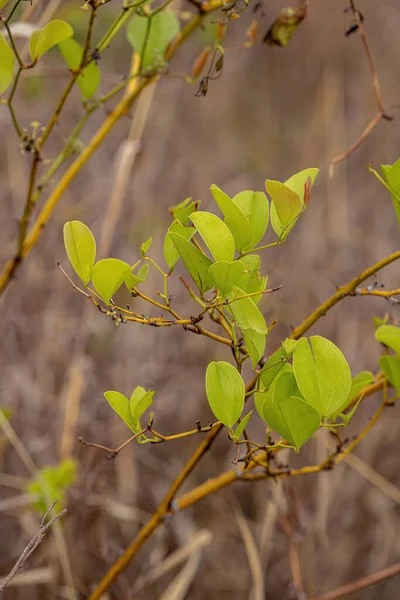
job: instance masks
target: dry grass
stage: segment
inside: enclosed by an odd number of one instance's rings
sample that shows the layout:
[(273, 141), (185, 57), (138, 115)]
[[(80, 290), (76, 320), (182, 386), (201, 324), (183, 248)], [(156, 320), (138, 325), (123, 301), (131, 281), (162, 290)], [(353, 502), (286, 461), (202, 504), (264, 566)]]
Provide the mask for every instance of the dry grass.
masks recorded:
[[(366, 169), (366, 163), (391, 163), (399, 157), (397, 121), (380, 123), (362, 147), (328, 177), (328, 162), (354, 142), (376, 111), (368, 67), (358, 35), (343, 37), (348, 24), (345, 0), (310, 2), (310, 14), (286, 49), (270, 49), (259, 43), (251, 49), (228, 51), (222, 78), (212, 84), (207, 98), (194, 98), (194, 89), (175, 79), (159, 82), (151, 105), (140, 152), (131, 171), (111, 246), (111, 255), (133, 262), (138, 258), (137, 246), (153, 233), (155, 254), (161, 257), (163, 232), (169, 222), (168, 207), (190, 195), (211, 209), (210, 184), (215, 183), (231, 194), (246, 188), (262, 190), (265, 177), (283, 180), (302, 168), (314, 165), (322, 169), (307, 211), (285, 245), (271, 250), (264, 260), (271, 285), (284, 284), (281, 292), (269, 296), (262, 305), (268, 320), (280, 319), (269, 340), (269, 351), (338, 285), (398, 247), (399, 239), (390, 198)], [(114, 461), (105, 461), (101, 452), (77, 445), (78, 435), (116, 447), (129, 433), (105, 403), (102, 393), (109, 388), (129, 393), (137, 384), (156, 389), (155, 406), (157, 425), (164, 433), (180, 431), (210, 417), (204, 395), (204, 370), (210, 358), (230, 358), (210, 341), (177, 329), (159, 330), (132, 325), (116, 328), (95, 310), (84, 310), (84, 299), (72, 290), (56, 268), (57, 259), (66, 264), (61, 232), (64, 221), (74, 218), (87, 222), (99, 240), (110, 199), (115, 190), (114, 159), (131, 126), (127, 118), (91, 160), (64, 197), (40, 243), (20, 271), (17, 280), (0, 301), (0, 406), (12, 409), (12, 424), (36, 466), (56, 463), (61, 456), (60, 440), (66, 435), (64, 415), (68, 397), (81, 396), (75, 438), (70, 450), (79, 461), (79, 479), (70, 491), (64, 531), (76, 588), (83, 599), (153, 510), (198, 440), (190, 439), (158, 446), (129, 447)], [(226, 490), (167, 522), (116, 585), (110, 598), (217, 600), (259, 599), (262, 576), (266, 597), (285, 600), (292, 591), (288, 538), (280, 526), (279, 514), (284, 514), (294, 528), (304, 589), (311, 597), (397, 562), (400, 550), (398, 498), (400, 478), (398, 465), (400, 422), (390, 410), (357, 451), (360, 462), (341, 464), (334, 472), (289, 482), (277, 490), (270, 482)], [(0, 574), (7, 574), (40, 520), (18, 499), (29, 474), (12, 446), (0, 435), (0, 564)], [(372, 315), (382, 316), (390, 305), (377, 298), (349, 298), (333, 310), (313, 331), (332, 338), (344, 351), (355, 373), (362, 368), (375, 369), (379, 349), (373, 340)], [(363, 0), (365, 24), (387, 106), (400, 102), (400, 67), (399, 8), (397, 0)], [(0, 109), (0, 180), (0, 261), (4, 261), (14, 252), (16, 221), (22, 210), (29, 160), (21, 155), (5, 110)], [(5, 593), (6, 600), (68, 598), (54, 541), (49, 535), (25, 567), (32, 570), (31, 586), (21, 574)], [(34, 118), (45, 123), (64, 80), (51, 78), (31, 101), (27, 91), (18, 108), (27, 127)], [(229, 467), (233, 448), (221, 438), (190, 480), (198, 483)], [(396, 577), (355, 595), (358, 600), (396, 600), (400, 595), (400, 583)], [(106, 56), (102, 65), (112, 78), (129, 70), (130, 51), (122, 39), (115, 55)], [(68, 105), (56, 136), (56, 144), (67, 136), (79, 112), (78, 95)], [(249, 10), (232, 26), (226, 45), (238, 45), (253, 17)], [(175, 62), (176, 71), (188, 69), (202, 44), (198, 39)], [(301, 456), (312, 462), (324, 455), (326, 439), (310, 441)], [(378, 277), (389, 287), (398, 287), (399, 265), (393, 265)], [(189, 307), (190, 301), (176, 279), (172, 286), (177, 305)], [(266, 2), (265, 30), (283, 4)], [(378, 400), (371, 397), (357, 418), (366, 419), (374, 413)], [(81, 136), (86, 141), (103, 115), (97, 115)], [(231, 498), (233, 492), (241, 506), (240, 531)], [(71, 373), (78, 355), (80, 379), (71, 387)], [(148, 288), (154, 294), (159, 285), (156, 275), (149, 277)], [(83, 4), (70, 0), (62, 10)], [(254, 436), (262, 432), (254, 423)]]

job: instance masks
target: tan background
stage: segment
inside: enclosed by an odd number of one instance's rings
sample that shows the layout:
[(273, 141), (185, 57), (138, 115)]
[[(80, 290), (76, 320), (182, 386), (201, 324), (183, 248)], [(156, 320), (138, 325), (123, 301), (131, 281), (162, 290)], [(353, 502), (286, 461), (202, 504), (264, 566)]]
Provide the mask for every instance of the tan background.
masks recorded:
[[(245, 189), (262, 189), (265, 178), (284, 180), (303, 167), (316, 166), (321, 170), (309, 207), (285, 245), (264, 253), (264, 269), (273, 285), (283, 284), (282, 291), (262, 303), (268, 321), (280, 320), (269, 340), (268, 351), (336, 288), (387, 254), (398, 249), (399, 238), (390, 197), (366, 168), (366, 164), (393, 163), (400, 155), (398, 121), (382, 122), (358, 151), (337, 167), (332, 180), (328, 176), (328, 161), (351, 145), (377, 111), (366, 58), (358, 35), (343, 36), (350, 23), (345, 1), (311, 0), (309, 15), (286, 49), (272, 49), (258, 41), (253, 48), (227, 51), (223, 76), (211, 84), (207, 98), (194, 98), (195, 89), (176, 79), (162, 80), (157, 87), (144, 133), (141, 153), (130, 175), (128, 189), (113, 240), (111, 255), (133, 263), (138, 257), (137, 247), (152, 233), (154, 258), (161, 258), (163, 234), (169, 222), (168, 207), (189, 196), (202, 200), (203, 208), (214, 210), (209, 188), (213, 182), (232, 194)], [(67, 191), (40, 242), (19, 273), (17, 281), (0, 301), (0, 405), (13, 409), (12, 423), (38, 467), (58, 462), (68, 442), (79, 459), (80, 479), (71, 490), (65, 529), (75, 580), (83, 594), (127, 545), (148, 513), (152, 512), (199, 438), (157, 446), (130, 447), (113, 462), (105, 461), (102, 453), (78, 446), (77, 435), (116, 446), (128, 435), (101, 395), (106, 389), (116, 389), (128, 394), (137, 384), (156, 390), (155, 410), (158, 428), (165, 433), (179, 432), (211, 417), (204, 396), (204, 369), (211, 358), (229, 359), (229, 352), (202, 338), (177, 329), (160, 330), (131, 325), (118, 328), (95, 310), (85, 310), (84, 298), (74, 292), (56, 268), (57, 261), (67, 264), (62, 242), (62, 225), (68, 219), (82, 219), (99, 238), (113, 186), (118, 150), (130, 127), (128, 118), (120, 123)], [(129, 587), (143, 574), (204, 527), (215, 537), (202, 551), (202, 561), (193, 563), (194, 582), (186, 598), (248, 600), (253, 584), (243, 540), (235, 516), (235, 498), (239, 500), (260, 550), (267, 598), (291, 598), (287, 540), (273, 514), (277, 502), (284, 512), (285, 498), (293, 497), (301, 517), (300, 554), (306, 591), (311, 596), (396, 562), (400, 553), (398, 504), (344, 463), (335, 472), (290, 482), (283, 491), (269, 482), (226, 490), (171, 520), (144, 549), (116, 587), (112, 598), (129, 598)], [(344, 301), (312, 330), (333, 339), (346, 354), (354, 373), (363, 368), (375, 370), (380, 349), (374, 341), (372, 316), (382, 316), (391, 307), (382, 299), (352, 298)], [(386, 107), (400, 103), (400, 8), (396, 0), (359, 0)], [(0, 168), (1, 184), (0, 261), (5, 261), (14, 252), (16, 225), (24, 200), (29, 157), (21, 155), (5, 107), (0, 110)], [(399, 485), (399, 411), (389, 412), (355, 453), (394, 485)], [(29, 537), (33, 517), (28, 508), (0, 504), (0, 573), (7, 573)], [(56, 73), (46, 78), (34, 96), (26, 84), (17, 107), (24, 126), (35, 120), (45, 124), (66, 81)], [(229, 468), (234, 449), (222, 437), (190, 480), (191, 486)], [(130, 50), (122, 34), (100, 64), (105, 73), (103, 92), (128, 70)], [(14, 450), (0, 439), (0, 499), (10, 499), (20, 494), (1, 473), (29, 477)], [(51, 157), (82, 113), (77, 93), (70, 99), (47, 155)], [(9, 587), (6, 600), (62, 597), (58, 586)], [(359, 600), (400, 598), (400, 581), (396, 578), (353, 596)], [(179, 53), (172, 68), (177, 72), (187, 71), (205, 42), (200, 34)], [(229, 27), (226, 47), (241, 45), (253, 16), (251, 7)], [(25, 568), (48, 566), (56, 570), (59, 560), (49, 537)], [(77, 428), (67, 439), (64, 412), (68, 399), (82, 398)], [(135, 596), (148, 600), (159, 598), (181, 566)], [(309, 443), (299, 459), (311, 463), (325, 456), (324, 438)], [(82, 28), (81, 1), (68, 1), (59, 13)], [(175, 277), (171, 285), (178, 306), (189, 315), (195, 310)], [(260, 31), (267, 29), (284, 3), (267, 1)], [(393, 265), (378, 277), (389, 287), (399, 284), (399, 265)], [(354, 430), (374, 412), (380, 398), (370, 398), (362, 408)], [(86, 143), (106, 114), (100, 110), (84, 130), (81, 138)], [(161, 285), (154, 272), (145, 288), (154, 295)], [(262, 435), (261, 426), (254, 422), (253, 435)], [(83, 370), (83, 380), (76, 376), (76, 361)], [(398, 107), (387, 111), (398, 118)], [(114, 8), (103, 9), (112, 18)], [(108, 510), (100, 506), (111, 499)]]

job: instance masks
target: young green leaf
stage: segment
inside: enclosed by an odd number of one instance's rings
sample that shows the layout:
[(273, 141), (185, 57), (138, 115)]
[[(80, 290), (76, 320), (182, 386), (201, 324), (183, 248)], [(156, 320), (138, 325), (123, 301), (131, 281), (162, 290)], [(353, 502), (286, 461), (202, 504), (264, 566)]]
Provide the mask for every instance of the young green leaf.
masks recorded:
[(52, 20), (42, 30), (33, 32), (30, 39), (30, 53), (33, 61), (39, 60), (48, 50), (68, 38), (72, 37), (73, 33), (73, 29), (67, 22), (60, 20)]
[(135, 426), (139, 425), (139, 421), (142, 416), (148, 409), (151, 405), (153, 401), (154, 394), (155, 392), (150, 390), (146, 391), (145, 389), (138, 385), (132, 393), (129, 403), (130, 411)]
[(151, 67), (161, 60), (170, 42), (179, 34), (180, 28), (180, 23), (178, 18), (171, 12), (166, 10), (157, 13), (150, 18), (136, 14), (131, 20), (127, 29), (127, 37), (129, 42), (137, 53), (142, 57), (142, 67), (146, 69)]
[(275, 232), (280, 239), (284, 241), (294, 225), (302, 210), (302, 203), (300, 197), (287, 186), (277, 181), (266, 180), (266, 189), (272, 200), (271, 211), (271, 224)]
[(394, 350), (394, 352), (400, 357), (400, 328), (393, 325), (383, 325), (376, 330), (375, 335), (376, 340)]
[(240, 441), (240, 439), (251, 417), (252, 413), (252, 411), (250, 411), (241, 421), (237, 426), (234, 432), (235, 437), (235, 441)]
[(288, 338), (282, 342), (282, 346), (288, 355), (292, 355), (297, 345), (298, 341), (290, 338)]
[(226, 261), (218, 261), (210, 266), (209, 271), (210, 278), (215, 286), (216, 286), (223, 296), (225, 296), (230, 292), (232, 288), (239, 280), (244, 270), (243, 262), (237, 261), (230, 262)]
[(125, 281), (130, 273), (131, 268), (129, 264), (121, 260), (112, 258), (99, 260), (94, 266), (92, 272), (92, 281), (93, 285), (106, 304), (109, 305), (110, 301), (113, 296)]
[(212, 263), (210, 259), (184, 238), (178, 234), (171, 232), (169, 234), (191, 277), (202, 294), (211, 289), (213, 285), (209, 276), (209, 269)]
[(224, 215), (225, 221), (231, 232), (235, 241), (236, 248), (241, 252), (252, 243), (254, 235), (253, 230), (243, 211), (233, 201), (228, 195), (215, 185), (212, 185), (210, 189), (213, 196), (223, 215)]
[(309, 177), (311, 181), (311, 186), (313, 185), (319, 173), (319, 169), (315, 168), (308, 168), (292, 176), (286, 181), (284, 183), (285, 186), (289, 188), (298, 195), (301, 201), (302, 205), (304, 205), (305, 195), (305, 186)]
[(11, 83), (13, 79), (13, 71), (15, 59), (14, 54), (12, 50), (4, 38), (0, 31), (0, 94), (4, 92), (8, 88)]
[(192, 213), (198, 209), (200, 205), (200, 201), (191, 201), (191, 198), (187, 198), (182, 202), (175, 206), (170, 207), (170, 212), (174, 218), (179, 221), (187, 227), (189, 223), (189, 218)]
[(230, 302), (229, 306), (229, 310), (233, 316), (235, 321), (240, 329), (245, 330), (250, 329), (261, 334), (267, 334), (267, 328), (265, 320), (262, 314), (250, 296), (245, 298), (246, 292), (234, 285), (228, 296)]
[(251, 243), (244, 250), (249, 250), (257, 245), (264, 235), (268, 225), (269, 219), (269, 204), (265, 194), (263, 192), (243, 191), (236, 195), (232, 200), (242, 211), (248, 220), (253, 230), (253, 238)]
[(245, 345), (251, 360), (253, 369), (256, 368), (258, 363), (264, 354), (266, 342), (266, 334), (255, 331), (251, 329), (247, 329), (242, 331), (242, 333)]
[[(78, 76), (77, 80), (83, 99), (86, 100), (92, 97), (96, 92), (99, 86), (101, 77), (101, 71), (94, 61), (92, 61), (83, 69), (82, 73)], [(69, 38), (62, 41), (58, 44), (59, 49), (69, 69), (73, 70), (77, 70), (81, 63), (83, 55), (83, 48), (75, 39)]]
[(263, 413), (263, 417), (267, 424), (278, 433), (294, 447), (298, 451), (312, 436), (319, 428), (320, 424), (320, 418), (318, 412), (309, 404), (303, 400), (295, 396), (291, 396), (278, 401), (274, 401), (267, 397), (262, 406)]
[(86, 286), (91, 279), (92, 271), (96, 256), (96, 242), (89, 228), (84, 224), (77, 220), (65, 223), (63, 231), (65, 248), (70, 262), (76, 273)]
[(363, 371), (353, 377), (350, 390), (348, 395), (346, 399), (343, 403), (337, 410), (338, 413), (342, 413), (349, 405), (352, 401), (366, 386), (370, 385), (374, 381), (374, 377), (372, 373), (368, 371)]
[(152, 238), (151, 236), (140, 246), (140, 250), (142, 257), (145, 257), (152, 243)]
[(163, 251), (165, 260), (171, 272), (172, 271), (179, 259), (179, 253), (174, 245), (170, 236), (169, 237), (169, 232), (176, 233), (188, 241), (191, 240), (196, 231), (195, 227), (189, 227), (185, 226), (178, 222), (173, 222), (169, 228), (165, 237), (164, 242), (164, 246)]
[(388, 355), (379, 357), (379, 363), (380, 367), (390, 383), (394, 388), (399, 395), (400, 393), (400, 357)]
[(232, 427), (240, 417), (244, 407), (245, 389), (244, 383), (242, 378), (238, 371), (229, 363), (222, 361), (218, 362), (212, 362), (208, 365), (206, 373), (206, 394), (212, 411), (216, 418), (228, 427)]
[(133, 419), (130, 410), (130, 404), (128, 398), (123, 394), (119, 392), (115, 391), (107, 391), (103, 394), (105, 398), (114, 410), (131, 430), (135, 432), (134, 420)]
[[(141, 283), (145, 282), (147, 278), (149, 270), (149, 264), (147, 263), (142, 265), (136, 274), (129, 273), (124, 281), (125, 285), (130, 292), (136, 286)], [(135, 267), (131, 267), (132, 270)]]
[(291, 356), (285, 351), (284, 347), (280, 349), (270, 356), (261, 371), (260, 379), (264, 390), (268, 390), (275, 379), (285, 366), (292, 368), (287, 362)]
[(327, 416), (336, 411), (340, 408), (348, 395), (351, 387), (351, 374), (349, 366), (341, 351), (330, 341), (320, 336), (310, 336), (311, 346), (306, 338), (300, 338), (293, 354), (293, 368), (297, 383), (302, 394), (307, 402), (315, 408), (322, 417)]
[(235, 253), (235, 242), (231, 232), (225, 223), (214, 214), (202, 211), (192, 212), (190, 218), (202, 238), (207, 246), (213, 257), (217, 261), (232, 261)]
[(257, 295), (251, 296), (251, 298), (255, 304), (258, 304), (262, 296), (262, 293), (265, 289), (268, 279), (267, 277), (260, 277), (258, 273), (252, 273), (245, 270), (237, 282), (236, 285), (246, 293), (251, 294), (258, 292), (261, 294)]

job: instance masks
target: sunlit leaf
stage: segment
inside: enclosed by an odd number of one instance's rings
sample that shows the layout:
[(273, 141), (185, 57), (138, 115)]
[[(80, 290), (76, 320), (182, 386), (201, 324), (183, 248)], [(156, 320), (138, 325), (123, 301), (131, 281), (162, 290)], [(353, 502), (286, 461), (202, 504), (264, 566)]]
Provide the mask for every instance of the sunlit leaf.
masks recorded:
[(30, 41), (30, 53), (33, 61), (40, 59), (48, 50), (68, 38), (72, 37), (73, 33), (73, 29), (67, 22), (60, 20), (52, 20), (42, 30), (33, 32)]
[(240, 208), (248, 220), (253, 230), (253, 238), (251, 243), (243, 250), (249, 250), (257, 245), (263, 237), (268, 225), (269, 219), (269, 204), (265, 194), (261, 192), (247, 191), (243, 191), (233, 197), (232, 201)]
[(169, 232), (176, 233), (188, 241), (190, 241), (197, 230), (193, 227), (187, 227), (178, 222), (174, 221), (171, 225), (168, 230), (164, 240), (164, 246), (163, 251), (165, 260), (170, 270), (172, 270), (178, 261), (180, 256), (178, 251), (174, 245), (171, 238)]
[(271, 211), (270, 216), (271, 220), (271, 224), (278, 237), (284, 241), (291, 230), (294, 226), (302, 210), (302, 203), (299, 195), (285, 185), (277, 181), (266, 180), (266, 189), (272, 200)]
[(140, 425), (139, 420), (152, 404), (155, 392), (151, 390), (146, 391), (145, 389), (138, 385), (132, 393), (129, 403), (130, 412), (134, 423), (137, 429)]
[(217, 261), (232, 261), (235, 253), (235, 244), (233, 236), (230, 230), (226, 224), (214, 214), (202, 211), (192, 212), (190, 218), (202, 238), (207, 246), (213, 257)]
[(315, 168), (308, 168), (297, 173), (292, 176), (284, 182), (284, 185), (289, 188), (299, 196), (302, 205), (304, 205), (305, 186), (308, 178), (310, 178), (311, 182), (311, 188), (314, 183), (319, 173), (319, 169)]
[(393, 325), (383, 325), (376, 330), (375, 335), (376, 340), (384, 344), (393, 350), (400, 357), (400, 328)]
[(131, 430), (135, 432), (135, 426), (130, 410), (130, 404), (128, 398), (123, 394), (119, 392), (115, 391), (105, 391), (104, 396), (110, 405), (114, 410)]
[(239, 281), (240, 277), (243, 273), (244, 269), (243, 263), (240, 261), (227, 262), (229, 261), (218, 261), (210, 266), (209, 274), (214, 285), (216, 286), (223, 296), (225, 296), (231, 291), (233, 286)]
[(145, 262), (136, 273), (129, 273), (125, 279), (124, 282), (128, 290), (130, 291), (139, 284), (145, 282), (147, 278), (149, 271), (149, 264)]
[[(77, 82), (79, 86), (84, 100), (91, 98), (96, 92), (100, 83), (101, 71), (94, 61), (92, 61), (86, 66), (78, 77)], [(80, 67), (83, 55), (83, 48), (77, 41), (71, 38), (68, 38), (58, 44), (61, 53), (69, 69), (76, 70)]]
[(0, 31), (0, 94), (4, 92), (8, 88), (11, 83), (13, 79), (13, 71), (15, 59), (14, 54), (12, 50), (4, 38)]
[(187, 226), (189, 223), (189, 218), (192, 213), (198, 209), (200, 205), (200, 201), (191, 201), (191, 198), (187, 198), (182, 202), (175, 206), (170, 207), (170, 212), (176, 220), (180, 221), (183, 224)]
[(244, 342), (252, 363), (253, 370), (256, 368), (258, 363), (264, 354), (266, 342), (266, 334), (255, 331), (251, 329), (247, 329), (242, 331)]
[(121, 260), (113, 258), (99, 260), (94, 266), (92, 272), (92, 281), (93, 285), (106, 304), (109, 305), (111, 299), (127, 278), (131, 270), (131, 266), (127, 263)]
[(399, 395), (400, 393), (400, 357), (388, 355), (379, 357), (379, 365), (385, 375), (390, 383), (394, 388)]
[(297, 383), (302, 394), (307, 402), (315, 408), (322, 417), (327, 416), (339, 409), (348, 396), (351, 386), (351, 374), (349, 366), (341, 351), (330, 341), (320, 336), (311, 336), (310, 342), (305, 338), (300, 339), (293, 352), (293, 368)]
[(280, 348), (280, 349), (270, 356), (261, 371), (261, 375), (260, 377), (262, 385), (265, 390), (268, 390), (271, 385), (286, 364), (290, 357), (284, 348)]
[(372, 373), (368, 371), (362, 371), (352, 378), (351, 387), (348, 395), (346, 399), (343, 403), (336, 411), (340, 413), (344, 411), (350, 404), (355, 397), (367, 386), (374, 382), (374, 377)]
[(184, 238), (176, 233), (170, 232), (169, 234), (191, 277), (202, 294), (214, 286), (209, 276), (209, 269), (212, 263), (210, 259)]
[(231, 232), (234, 238), (236, 247), (240, 252), (252, 243), (254, 235), (253, 230), (243, 211), (233, 201), (228, 195), (215, 185), (212, 185), (210, 189), (214, 198), (224, 217), (225, 221)]
[(237, 421), (241, 415), (244, 406), (245, 390), (243, 379), (237, 370), (229, 363), (221, 361), (219, 362), (212, 362), (208, 365), (206, 373), (206, 391), (209, 404), (213, 413), (218, 420), (228, 427), (232, 427)]
[(84, 224), (77, 220), (65, 223), (63, 231), (65, 248), (71, 264), (77, 274), (86, 286), (91, 279), (92, 271), (96, 256), (96, 242), (89, 228)]
[(135, 14), (129, 23), (127, 30), (127, 36), (128, 40), (134, 49), (142, 58), (142, 67), (146, 69), (152, 66), (161, 60), (169, 44), (178, 34), (180, 30), (180, 23), (176, 15), (166, 9), (157, 13), (150, 19), (147, 17)]
[(237, 426), (234, 432), (235, 436), (235, 438), (239, 441), (251, 417), (252, 413), (252, 411), (250, 411), (241, 421)]
[(142, 257), (145, 257), (152, 243), (152, 237), (150, 236), (145, 242), (144, 241), (140, 247), (140, 250)]
[[(250, 296), (245, 298), (246, 292), (236, 286), (234, 286), (228, 295), (228, 299), (232, 302), (229, 305), (229, 309), (233, 316), (239, 328), (243, 330), (250, 329), (261, 334), (267, 334), (267, 328), (265, 320), (262, 314)], [(236, 298), (241, 298), (237, 300)]]

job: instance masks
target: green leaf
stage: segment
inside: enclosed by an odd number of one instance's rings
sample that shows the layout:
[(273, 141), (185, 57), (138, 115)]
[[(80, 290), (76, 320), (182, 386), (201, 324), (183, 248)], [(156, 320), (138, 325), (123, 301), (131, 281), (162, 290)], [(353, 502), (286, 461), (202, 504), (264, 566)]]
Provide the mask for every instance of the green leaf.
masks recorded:
[(212, 185), (210, 189), (213, 196), (223, 215), (224, 215), (225, 221), (231, 232), (235, 241), (236, 248), (241, 252), (243, 250), (252, 243), (254, 235), (253, 230), (243, 211), (233, 201), (228, 195), (215, 185)]
[(207, 246), (213, 257), (217, 261), (232, 261), (235, 253), (235, 242), (230, 230), (222, 220), (214, 214), (202, 211), (198, 211), (191, 214), (190, 218)]
[(296, 380), (300, 390), (306, 401), (316, 409), (322, 417), (327, 416), (336, 411), (340, 408), (348, 395), (351, 387), (351, 374), (349, 366), (341, 351), (330, 341), (320, 336), (310, 336), (311, 346), (306, 338), (300, 339), (293, 353), (293, 367)]
[(253, 238), (251, 243), (244, 250), (249, 250), (257, 245), (264, 235), (268, 225), (269, 219), (269, 204), (265, 194), (263, 192), (243, 191), (236, 195), (232, 200), (242, 211), (248, 220), (253, 230)]
[(400, 328), (393, 325), (384, 325), (375, 331), (375, 336), (376, 340), (394, 350), (395, 353), (400, 356)]
[[(86, 100), (92, 97), (96, 92), (99, 86), (101, 77), (101, 71), (94, 61), (92, 61), (83, 69), (82, 73), (78, 76), (77, 80), (83, 99)], [(77, 41), (69, 37), (58, 44), (59, 49), (69, 69), (76, 70), (80, 67), (83, 55), (83, 48)]]
[[(268, 278), (266, 277), (260, 277), (258, 273), (252, 273), (245, 271), (242, 275), (237, 282), (237, 286), (242, 289), (245, 293), (249, 294), (253, 293), (258, 292), (263, 292), (266, 286)], [(251, 296), (252, 301), (257, 305), (263, 295), (260, 293), (260, 295)]]
[(171, 272), (179, 259), (179, 253), (174, 245), (170, 236), (169, 237), (169, 232), (176, 233), (188, 241), (190, 241), (195, 233), (196, 229), (192, 227), (187, 227), (178, 222), (173, 222), (169, 228), (165, 237), (164, 242), (164, 246), (163, 251), (165, 260)]
[(0, 0), (0, 9), (4, 7), (7, 4), (8, 0)]
[(264, 354), (266, 342), (266, 334), (255, 331), (251, 329), (247, 329), (242, 331), (244, 342), (252, 363), (253, 370), (256, 368), (258, 363)]
[(241, 421), (237, 426), (234, 432), (235, 437), (235, 441), (240, 441), (240, 439), (252, 415), (252, 411), (250, 411)]
[(213, 287), (213, 285), (208, 274), (211, 264), (211, 260), (188, 241), (178, 234), (171, 232), (169, 234), (191, 277), (202, 294)]
[(235, 301), (235, 299), (242, 296), (245, 296), (246, 292), (234, 285), (231, 291), (228, 295), (228, 299), (232, 302), (229, 305), (229, 310), (232, 314), (239, 328), (243, 330), (250, 329), (261, 334), (267, 334), (267, 328), (265, 320), (262, 314), (254, 302), (251, 297), (245, 297)]
[(392, 165), (381, 165), (381, 169), (385, 179), (387, 183), (391, 190), (391, 195), (394, 208), (400, 231), (400, 158)]
[(187, 198), (182, 202), (179, 205), (173, 206), (169, 209), (174, 218), (182, 223), (187, 226), (189, 223), (189, 218), (192, 213), (198, 209), (200, 205), (200, 201), (191, 201), (191, 198)]
[(206, 373), (206, 391), (209, 404), (214, 415), (220, 421), (226, 426), (231, 427), (235, 424), (241, 415), (244, 406), (245, 390), (243, 379), (237, 370), (229, 363), (221, 361), (219, 362), (212, 362), (208, 365)]
[(140, 427), (139, 421), (142, 416), (148, 409), (151, 406), (155, 392), (151, 390), (146, 391), (145, 389), (138, 385), (132, 393), (129, 404), (130, 408), (130, 412), (134, 423), (137, 428)]
[(14, 54), (12, 50), (6, 41), (1, 32), (0, 33), (0, 94), (4, 92), (8, 88), (11, 83), (13, 79), (13, 71), (15, 59)]
[(238, 281), (243, 273), (244, 269), (243, 263), (239, 261), (227, 262), (229, 261), (218, 261), (210, 266), (209, 273), (211, 279), (214, 285), (216, 286), (223, 296), (225, 296), (230, 292), (232, 288)]
[(290, 338), (288, 338), (282, 342), (282, 346), (288, 355), (292, 355), (297, 345), (298, 341)]
[(130, 272), (131, 268), (129, 264), (121, 260), (113, 258), (99, 260), (94, 266), (92, 272), (92, 281), (93, 285), (106, 304), (109, 305), (111, 299), (116, 292), (127, 278)]
[(130, 403), (127, 397), (123, 394), (119, 392), (115, 391), (107, 391), (103, 394), (105, 398), (114, 410), (131, 430), (135, 433), (135, 428), (134, 421), (131, 414), (130, 409)]
[(268, 390), (275, 379), (285, 366), (290, 357), (284, 348), (280, 348), (280, 349), (270, 356), (263, 368), (260, 375), (261, 383), (264, 389)]
[(145, 257), (152, 243), (152, 238), (151, 236), (140, 246), (140, 250), (142, 257)]
[(96, 256), (96, 242), (89, 228), (84, 224), (77, 220), (65, 223), (63, 231), (65, 248), (70, 262), (76, 273), (86, 286), (91, 279), (92, 271)]
[(367, 386), (374, 382), (374, 377), (372, 373), (368, 371), (363, 371), (353, 377), (350, 390), (348, 395), (346, 399), (343, 403), (337, 410), (338, 414), (339, 413), (343, 412), (355, 397)]
[(264, 419), (271, 428), (277, 432), (294, 447), (298, 451), (312, 436), (320, 428), (320, 418), (318, 412), (310, 405), (299, 397), (291, 396), (277, 401), (267, 398), (263, 405), (263, 415)]
[(289, 188), (298, 195), (301, 201), (303, 207), (304, 204), (305, 186), (308, 178), (312, 179), (311, 180), (311, 186), (313, 185), (319, 173), (319, 168), (308, 168), (294, 175), (284, 182), (284, 185)]
[(298, 194), (294, 192), (287, 186), (277, 181), (266, 180), (266, 189), (272, 200), (271, 211), (271, 223), (275, 232), (280, 239), (284, 241), (296, 222), (302, 210), (302, 203)]
[(50, 49), (73, 35), (73, 29), (67, 22), (60, 20), (52, 20), (42, 30), (33, 32), (33, 33), (30, 39), (30, 53), (33, 61), (38, 60)]
[(163, 10), (150, 18), (136, 14), (130, 21), (127, 30), (127, 37), (129, 42), (134, 49), (142, 58), (142, 67), (146, 69), (161, 61), (166, 50), (171, 41), (179, 34), (180, 28), (180, 23), (178, 18), (171, 12), (167, 10)]
[[(127, 288), (130, 291), (139, 284), (145, 282), (147, 278), (149, 270), (149, 264), (147, 263), (142, 265), (136, 274), (129, 273), (124, 281)], [(135, 267), (131, 267), (132, 270)]]
[(33, 507), (43, 515), (48, 508), (48, 500), (53, 501), (58, 500), (57, 506), (61, 509), (65, 507), (66, 491), (75, 481), (77, 477), (77, 463), (72, 459), (67, 459), (54, 466), (47, 466), (40, 469), (38, 476), (29, 483), (25, 489), (27, 493), (37, 495), (39, 498), (33, 502)]
[(358, 407), (362, 399), (362, 395), (357, 401), (351, 410), (347, 413), (346, 414), (340, 413), (339, 414), (345, 424), (345, 426), (348, 426)]
[(392, 355), (388, 355), (379, 357), (379, 363), (380, 367), (390, 383), (394, 388), (399, 395), (400, 393), (400, 357), (390, 356)]

